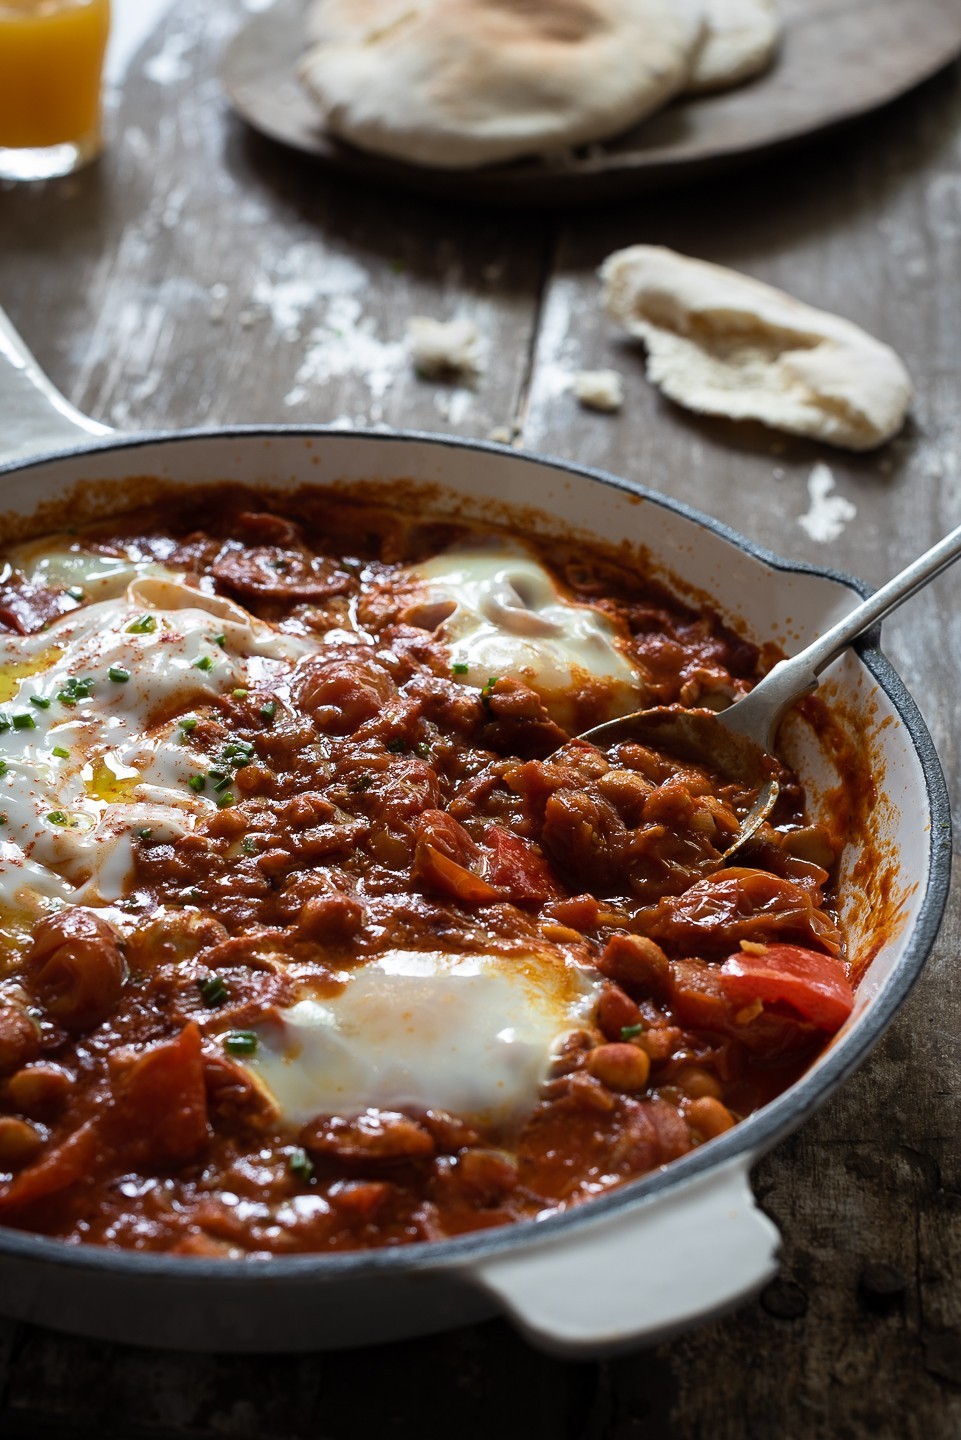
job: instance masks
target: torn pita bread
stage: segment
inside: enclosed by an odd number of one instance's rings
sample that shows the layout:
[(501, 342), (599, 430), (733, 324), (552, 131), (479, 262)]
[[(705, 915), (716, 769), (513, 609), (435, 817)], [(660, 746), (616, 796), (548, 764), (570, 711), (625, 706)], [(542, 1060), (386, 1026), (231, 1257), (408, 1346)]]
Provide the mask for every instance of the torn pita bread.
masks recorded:
[(689, 94), (706, 93), (735, 86), (767, 69), (776, 53), (781, 27), (776, 0), (703, 0), (706, 25), (705, 35), (694, 61), (692, 73), (684, 90)]
[(443, 168), (473, 168), (530, 154), (561, 150), (619, 134), (657, 109), (685, 86), (702, 33), (701, 0), (315, 0), (308, 14), (309, 48), (298, 70), (330, 133), (361, 148), (410, 163)]
[(760, 421), (782, 431), (817, 438), (850, 450), (868, 450), (884, 443), (901, 429), (913, 395), (909, 374), (895, 352), (850, 322), (811, 307), (755, 279), (657, 247), (637, 246), (612, 254), (601, 268), (606, 310), (648, 348), (648, 376), (674, 402), (699, 413)]

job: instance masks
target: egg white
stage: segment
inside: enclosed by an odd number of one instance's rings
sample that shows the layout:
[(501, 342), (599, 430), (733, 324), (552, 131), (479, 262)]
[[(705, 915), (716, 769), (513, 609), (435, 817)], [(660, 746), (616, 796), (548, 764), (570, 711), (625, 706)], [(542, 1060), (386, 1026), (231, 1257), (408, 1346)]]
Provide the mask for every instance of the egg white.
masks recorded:
[[(194, 793), (188, 782), (210, 765), (195, 749), (178, 719), (215, 696), (268, 680), (313, 647), (313, 642), (286, 635), (256, 620), (240, 607), (167, 578), (146, 577), (127, 585), (123, 595), (81, 607), (36, 635), (0, 637), (0, 816), (0, 907), (22, 907), (29, 893), (96, 903), (122, 897), (133, 867), (133, 846), (140, 831), (149, 830), (153, 841), (175, 841), (216, 805), (212, 795)], [(93, 685), (72, 704), (63, 700), (72, 682), (91, 680)], [(136, 628), (146, 614), (152, 628)]]
[(5, 558), (32, 584), (48, 587), (68, 589), (76, 587), (82, 590), (86, 599), (97, 601), (121, 597), (129, 584), (140, 577), (159, 576), (176, 579), (180, 574), (157, 561), (138, 558), (133, 554), (111, 554), (92, 552), (65, 533), (27, 542), (8, 551)]
[(435, 633), (449, 647), (453, 669), (467, 684), (483, 686), (493, 677), (518, 678), (539, 694), (550, 714), (561, 724), (571, 723), (571, 691), (589, 684), (611, 715), (629, 712), (641, 702), (641, 674), (622, 649), (627, 638), (604, 613), (589, 605), (574, 602), (560, 593), (550, 573), (522, 545), (497, 543), (455, 547), (410, 569), (409, 576), (424, 585), (427, 607), (450, 608)]
[(258, 1049), (247, 1066), (272, 1097), (283, 1121), (296, 1128), (317, 1115), (353, 1115), (370, 1108), (441, 1109), (484, 1125), (503, 1125), (533, 1108), (560, 1037), (585, 1023), (596, 1000), (596, 989), (583, 971), (556, 952), (527, 950), (508, 953), (473, 954), (393, 949), (346, 975), (343, 991), (330, 998), (304, 998), (257, 1028)]

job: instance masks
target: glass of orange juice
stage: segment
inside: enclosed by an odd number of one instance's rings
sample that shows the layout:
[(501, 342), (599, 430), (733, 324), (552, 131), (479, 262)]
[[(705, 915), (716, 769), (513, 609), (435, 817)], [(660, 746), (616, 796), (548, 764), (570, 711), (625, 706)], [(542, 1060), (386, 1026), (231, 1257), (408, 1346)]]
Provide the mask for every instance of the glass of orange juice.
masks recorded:
[(0, 178), (38, 180), (69, 173), (96, 157), (102, 147), (102, 72), (110, 21), (110, 0), (0, 0)]

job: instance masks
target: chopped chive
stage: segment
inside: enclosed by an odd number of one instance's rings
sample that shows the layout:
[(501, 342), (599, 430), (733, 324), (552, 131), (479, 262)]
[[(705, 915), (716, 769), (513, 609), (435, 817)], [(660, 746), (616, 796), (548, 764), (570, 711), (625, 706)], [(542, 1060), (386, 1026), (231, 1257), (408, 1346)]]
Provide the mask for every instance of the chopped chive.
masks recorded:
[(236, 1030), (228, 1033), (224, 1040), (224, 1048), (228, 1054), (242, 1056), (250, 1056), (256, 1052), (258, 1045), (258, 1036), (252, 1031)]
[(201, 793), (206, 788), (206, 778), (200, 775), (195, 775), (190, 777), (187, 783), (190, 788), (197, 793)]
[(68, 826), (70, 822), (66, 813), (60, 810), (56, 810), (48, 813), (45, 818), (51, 823), (58, 826)]
[(277, 705), (275, 701), (269, 701), (260, 707), (260, 714), (263, 719), (268, 720), (272, 720), (276, 714), (277, 709)]
[[(219, 794), (226, 790), (231, 781), (229, 776), (225, 776), (217, 780), (214, 786), (215, 792)], [(212, 777), (216, 772), (210, 772)]]
[(6, 775), (8, 771), (8, 766), (6, 761), (0, 759), (0, 778)]
[(179, 724), (179, 728), (184, 731), (189, 733), (195, 729), (198, 723), (197, 719), (194, 717), (187, 717), (180, 720)]
[(235, 795), (228, 790), (216, 795), (216, 803), (219, 808), (225, 808), (235, 803)]
[(426, 742), (421, 741), (417, 743), (414, 747), (415, 752), (420, 758), (425, 759), (429, 758), (431, 751), (430, 745)]
[(464, 662), (454, 662), (451, 667), (453, 673), (458, 675), (467, 674), (469, 671), (469, 664)]
[(11, 721), (8, 716), (0, 714), (0, 733), (4, 733), (10, 730), (11, 726)]
[(214, 974), (198, 982), (199, 989), (203, 999), (209, 1006), (218, 1006), (224, 1003), (229, 997), (228, 987), (220, 975)]
[(254, 746), (252, 742), (244, 741), (236, 741), (228, 744), (224, 747), (223, 755), (226, 760), (231, 760), (240, 759), (249, 760), (252, 756), (254, 752)]
[(13, 728), (17, 730), (23, 730), (36, 729), (36, 723), (33, 717), (29, 714), (17, 714), (12, 717)]
[(634, 1024), (636, 1025), (625, 1026), (620, 1029), (620, 1037), (623, 1042), (634, 1038), (641, 1034), (643, 1028), (642, 1024)]
[(144, 614), (130, 624), (127, 628), (127, 633), (136, 634), (147, 634), (154, 633), (156, 629), (156, 620), (154, 616), (150, 614)]
[(115, 683), (125, 683), (129, 681), (131, 673), (122, 667), (116, 666), (111, 666), (108, 671), (108, 676), (111, 681)]
[(138, 830), (139, 839), (146, 840), (150, 838), (152, 834), (152, 829), (149, 827), (144, 827)]
[(84, 601), (85, 593), (82, 587), (78, 586), (69, 586), (66, 591), (68, 597), (78, 602)]
[(61, 746), (54, 746), (52, 752), (55, 757), (62, 759), (66, 759), (70, 758), (70, 750)]
[(288, 1160), (288, 1167), (292, 1175), (306, 1183), (313, 1177), (314, 1167), (306, 1151), (300, 1146), (290, 1152)]
[(390, 752), (396, 754), (402, 754), (406, 753), (408, 749), (407, 742), (400, 738), (396, 738), (387, 742), (386, 749)]
[(210, 672), (214, 667), (215, 663), (211, 657), (207, 656), (202, 656), (194, 661), (191, 668), (196, 668), (204, 672)]
[(226, 644), (226, 637), (224, 633), (220, 633), (211, 637), (213, 642), (221, 648), (225, 648)]
[(58, 701), (69, 706), (73, 706), (81, 699), (88, 698), (93, 691), (95, 682), (92, 678), (79, 679), (70, 675), (66, 681), (63, 687), (57, 694)]
[(50, 708), (52, 702), (49, 698), (38, 695), (34, 695), (30, 697), (30, 703), (39, 709), (45, 710)]
[(259, 850), (259, 844), (255, 836), (246, 836), (242, 842), (242, 850), (247, 854), (257, 854)]
[(246, 688), (239, 687), (232, 690), (232, 698), (239, 699), (246, 698), (249, 692)]

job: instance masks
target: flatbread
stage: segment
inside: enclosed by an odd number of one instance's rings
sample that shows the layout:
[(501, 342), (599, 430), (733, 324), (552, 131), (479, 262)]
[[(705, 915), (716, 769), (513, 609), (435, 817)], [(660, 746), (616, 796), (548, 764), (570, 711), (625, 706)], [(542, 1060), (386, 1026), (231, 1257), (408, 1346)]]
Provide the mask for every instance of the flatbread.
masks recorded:
[(406, 162), (441, 168), (473, 168), (526, 155), (560, 150), (617, 135), (659, 108), (684, 87), (702, 34), (702, 0), (315, 0), (308, 14), (309, 48), (298, 70), (330, 133), (361, 148)]
[(606, 310), (631, 334), (643, 340), (648, 350), (648, 376), (674, 402), (699, 413), (760, 421), (780, 430), (819, 439), (857, 452), (874, 448), (894, 436), (903, 425), (913, 394), (909, 373), (894, 351), (848, 321), (813, 308), (768, 285), (738, 273), (657, 247), (637, 246), (612, 254), (600, 269)]
[(685, 93), (693, 94), (710, 92), (733, 87), (769, 68), (777, 48), (781, 27), (776, 0), (703, 0), (706, 26), (704, 38), (694, 61), (692, 73), (685, 88)]

